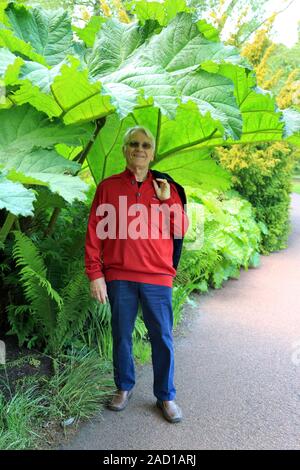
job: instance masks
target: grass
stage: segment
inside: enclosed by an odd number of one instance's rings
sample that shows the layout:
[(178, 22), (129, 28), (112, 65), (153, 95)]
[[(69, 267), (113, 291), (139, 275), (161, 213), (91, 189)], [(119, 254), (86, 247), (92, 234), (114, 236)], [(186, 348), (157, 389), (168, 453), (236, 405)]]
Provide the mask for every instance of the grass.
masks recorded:
[(19, 390), (7, 402), (4, 398), (4, 394), (0, 393), (0, 450), (21, 450), (31, 448), (35, 448), (41, 436), (31, 429), (37, 429), (41, 423), (41, 403), (44, 397), (36, 396), (36, 386), (32, 386), (24, 390)]
[(150, 343), (140, 339), (136, 339), (138, 340), (133, 341), (133, 353), (134, 357), (138, 363), (142, 365), (147, 363), (150, 361), (151, 357), (151, 347)]
[[(76, 427), (81, 420), (88, 419), (95, 415), (103, 406), (107, 398), (111, 396), (115, 388), (113, 380), (110, 376), (111, 364), (107, 361), (100, 359), (96, 351), (88, 351), (86, 347), (79, 350), (72, 350), (69, 355), (62, 356), (56, 361), (55, 374), (51, 377), (26, 377), (19, 383), (16, 391), (10, 394), (10, 399), (5, 398), (3, 393), (0, 393), (0, 450), (16, 450), (45, 448), (46, 436), (50, 434), (53, 445), (52, 433), (53, 429), (61, 441), (62, 435), (55, 431), (59, 424), (61, 431), (65, 429), (65, 424), (70, 420)], [(6, 389), (11, 390), (10, 384), (6, 383)]]
[(103, 360), (101, 361), (96, 351), (88, 351), (86, 347), (79, 351), (73, 351), (58, 364), (57, 371), (51, 379), (46, 381), (46, 388), (49, 395), (49, 416), (64, 421), (72, 417), (76, 423), (83, 419), (87, 419), (93, 416), (97, 411), (101, 409), (107, 398), (112, 395), (112, 390), (115, 388), (113, 380), (110, 376), (111, 366), (110, 362)]

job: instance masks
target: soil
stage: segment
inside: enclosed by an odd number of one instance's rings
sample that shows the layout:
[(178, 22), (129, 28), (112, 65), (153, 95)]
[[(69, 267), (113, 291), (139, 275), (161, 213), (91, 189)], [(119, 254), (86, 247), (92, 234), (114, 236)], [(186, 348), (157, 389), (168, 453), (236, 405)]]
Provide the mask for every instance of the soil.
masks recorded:
[(25, 378), (36, 375), (40, 377), (45, 376), (50, 376), (52, 372), (51, 363), (51, 359), (37, 351), (29, 349), (25, 347), (19, 347), (17, 337), (15, 336), (10, 336), (0, 335), (0, 340), (4, 341), (6, 348), (6, 365), (7, 377), (6, 376), (4, 367), (0, 365), (0, 390), (5, 396), (7, 398), (8, 391), (6, 386), (7, 378), (8, 378), (9, 385), (13, 394), (16, 390), (17, 385)]

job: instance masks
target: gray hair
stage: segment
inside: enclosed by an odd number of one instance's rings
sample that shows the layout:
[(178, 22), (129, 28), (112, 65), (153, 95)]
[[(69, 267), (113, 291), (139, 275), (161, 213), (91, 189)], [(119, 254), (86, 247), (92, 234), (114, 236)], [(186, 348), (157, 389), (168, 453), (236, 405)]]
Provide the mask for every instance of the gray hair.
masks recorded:
[(127, 144), (128, 144), (133, 133), (137, 132), (141, 132), (145, 134), (150, 140), (154, 151), (155, 149), (155, 139), (153, 135), (150, 130), (145, 127), (141, 126), (133, 126), (135, 127), (128, 128), (124, 135), (122, 148), (124, 149)]

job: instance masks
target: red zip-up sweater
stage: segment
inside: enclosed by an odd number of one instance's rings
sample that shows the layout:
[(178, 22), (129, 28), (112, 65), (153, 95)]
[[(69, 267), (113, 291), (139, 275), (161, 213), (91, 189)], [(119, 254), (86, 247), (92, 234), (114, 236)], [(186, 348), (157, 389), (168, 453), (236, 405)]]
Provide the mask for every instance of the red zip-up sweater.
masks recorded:
[[(189, 222), (175, 185), (171, 183), (171, 197), (167, 200), (161, 201), (157, 198), (153, 183), (153, 175), (149, 169), (146, 179), (139, 188), (133, 172), (127, 168), (123, 172), (112, 176), (104, 180), (98, 185), (92, 204), (87, 227), (85, 246), (85, 273), (91, 281), (104, 276), (106, 281), (117, 280), (124, 280), (163, 285), (172, 287), (173, 278), (177, 274), (172, 262), (173, 248), (172, 234), (181, 239), (187, 231)], [(141, 220), (145, 221), (143, 235), (128, 236), (130, 225), (134, 233), (138, 233), (141, 226), (137, 222), (137, 218), (141, 216), (141, 212), (130, 213), (130, 207), (137, 204), (143, 205), (143, 215)], [(174, 210), (161, 212), (159, 208), (163, 203), (169, 207), (176, 205)], [(163, 233), (163, 227), (166, 222), (170, 222), (170, 237), (167, 232)], [(155, 235), (151, 237), (151, 224), (156, 230)], [(156, 222), (150, 217), (158, 210)], [(117, 217), (111, 217), (109, 224), (107, 216), (109, 212)], [(110, 232), (106, 239), (103, 235), (103, 232)], [(109, 208), (102, 204), (110, 204)], [(123, 196), (121, 204), (119, 197)]]

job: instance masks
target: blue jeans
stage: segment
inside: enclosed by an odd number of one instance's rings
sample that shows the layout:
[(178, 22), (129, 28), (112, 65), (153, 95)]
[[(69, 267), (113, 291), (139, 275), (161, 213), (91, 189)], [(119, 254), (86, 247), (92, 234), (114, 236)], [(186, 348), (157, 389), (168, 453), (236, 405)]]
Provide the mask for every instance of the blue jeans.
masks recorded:
[(160, 400), (173, 400), (176, 394), (176, 390), (173, 383), (174, 373), (174, 357), (172, 329), (173, 325), (172, 292), (172, 287), (130, 281), (114, 280), (107, 282), (107, 289), (112, 315), (111, 319), (113, 343), (113, 356), (114, 380), (117, 388), (121, 390), (131, 390), (135, 384), (135, 376), (134, 361), (132, 351), (132, 335), (140, 301), (143, 317), (151, 343), (153, 372), (154, 376), (153, 393)]

